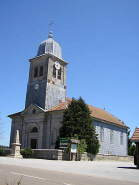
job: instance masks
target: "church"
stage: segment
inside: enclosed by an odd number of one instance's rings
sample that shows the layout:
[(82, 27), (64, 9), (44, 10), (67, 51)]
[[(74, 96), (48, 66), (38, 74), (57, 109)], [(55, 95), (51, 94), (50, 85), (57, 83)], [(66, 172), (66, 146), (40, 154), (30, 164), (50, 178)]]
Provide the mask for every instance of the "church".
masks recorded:
[[(52, 31), (50, 31), (48, 39), (40, 43), (38, 50), (37, 56), (29, 60), (30, 64), (29, 78), (27, 86), (27, 89), (25, 105), (25, 109), (23, 111), (7, 116), (12, 119), (11, 127), (10, 146), (11, 147), (15, 136), (16, 130), (19, 130), (20, 141), (22, 149), (29, 146), (33, 149), (54, 149), (56, 139), (59, 134), (59, 129), (62, 125), (61, 124), (63, 117), (63, 109), (64, 111), (72, 100), (66, 96), (66, 72), (68, 63), (62, 58), (62, 53), (61, 46), (53, 38)], [(124, 124), (117, 118), (111, 114), (104, 110), (88, 105), (93, 119), (93, 123), (95, 126), (98, 137), (100, 144), (99, 154), (108, 154), (125, 156), (127, 155), (128, 147), (127, 133), (128, 127)]]

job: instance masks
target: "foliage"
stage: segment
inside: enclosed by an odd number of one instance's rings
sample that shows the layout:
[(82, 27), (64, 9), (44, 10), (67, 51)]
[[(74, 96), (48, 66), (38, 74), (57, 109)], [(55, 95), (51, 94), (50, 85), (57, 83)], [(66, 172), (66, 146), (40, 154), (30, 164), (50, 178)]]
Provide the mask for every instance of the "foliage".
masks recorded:
[(0, 156), (2, 156), (4, 152), (3, 148), (0, 148)]
[(59, 149), (60, 137), (59, 135), (56, 139), (55, 148), (55, 149)]
[(30, 148), (32, 147), (26, 147), (28, 148), (24, 148), (24, 149), (20, 151), (21, 155), (25, 158), (30, 158), (34, 153), (34, 151)]
[(97, 135), (95, 132), (95, 128), (93, 124), (92, 125), (93, 121), (91, 115), (90, 115), (91, 113), (88, 107), (82, 98), (80, 97), (78, 100), (72, 99), (71, 104), (68, 105), (68, 107), (64, 112), (62, 124), (62, 126), (59, 131), (60, 135), (60, 137), (65, 138), (63, 137), (68, 137), (70, 138), (75, 137), (77, 136), (79, 140), (83, 140), (82, 143), (82, 145), (87, 145), (86, 150), (88, 152), (94, 154), (98, 153), (99, 147), (99, 143)]
[(0, 149), (1, 148), (9, 149), (9, 147), (4, 145), (0, 145)]
[[(22, 175), (19, 181), (17, 181), (17, 185), (20, 185), (21, 183), (21, 181), (23, 177)], [(12, 183), (11, 181), (10, 185), (14, 185), (15, 185), (15, 181)], [(7, 182), (6, 181), (6, 185), (9, 185)]]
[(87, 147), (87, 145), (85, 139), (81, 139), (80, 142), (80, 144), (78, 146), (78, 153), (82, 154), (83, 153), (86, 151)]
[(136, 155), (136, 147), (133, 143), (130, 148), (128, 150), (128, 155), (132, 156)]
[(128, 135), (128, 155), (133, 156), (136, 154), (136, 146), (133, 144), (132, 143), (129, 138), (130, 132), (130, 131), (129, 129), (127, 133)]
[[(80, 144), (78, 144), (78, 153), (82, 154), (83, 153), (86, 151), (87, 147), (87, 145), (85, 139), (81, 139), (80, 142)], [(76, 133), (73, 138), (72, 136), (71, 139), (74, 139), (79, 140), (78, 135)]]

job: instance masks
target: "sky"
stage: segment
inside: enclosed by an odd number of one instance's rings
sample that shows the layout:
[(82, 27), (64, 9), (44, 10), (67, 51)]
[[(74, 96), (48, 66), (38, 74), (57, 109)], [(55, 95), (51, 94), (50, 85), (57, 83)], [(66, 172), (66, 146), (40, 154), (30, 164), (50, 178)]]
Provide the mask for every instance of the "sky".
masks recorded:
[(38, 48), (40, 43), (48, 38), (50, 27), (50, 20), (53, 20), (54, 23), (52, 27), (53, 39), (61, 45), (63, 59), (68, 62), (66, 83), (67, 89), (67, 97), (79, 98), (81, 96), (85, 101), (88, 104), (101, 109), (104, 109), (124, 122), (131, 130), (131, 136), (136, 127), (139, 127), (139, 42), (139, 0), (50, 0), (26, 0), (22, 1), (16, 0), (0, 0), (0, 58), (1, 69), (0, 76), (0, 114), (1, 122), (4, 123), (4, 131), (3, 138), (0, 142), (0, 145), (9, 145), (10, 132), (11, 128), (11, 119), (6, 116), (21, 111), (25, 108), (25, 102), (29, 71), (29, 60), (37, 55)]

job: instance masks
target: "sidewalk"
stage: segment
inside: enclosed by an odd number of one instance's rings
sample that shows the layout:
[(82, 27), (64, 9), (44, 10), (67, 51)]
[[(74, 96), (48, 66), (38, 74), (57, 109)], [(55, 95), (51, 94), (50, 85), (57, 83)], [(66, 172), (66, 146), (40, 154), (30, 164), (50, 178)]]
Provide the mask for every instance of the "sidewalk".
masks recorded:
[(139, 171), (133, 163), (129, 162), (109, 162), (89, 161), (63, 161), (50, 160), (36, 159), (21, 159), (4, 157), (0, 157), (0, 165), (3, 164), (15, 165), (20, 166), (35, 168), (44, 169), (55, 171), (70, 173), (76, 174), (80, 174), (84, 175), (97, 177), (102, 178), (113, 179), (120, 180), (124, 181), (135, 182), (139, 183)]

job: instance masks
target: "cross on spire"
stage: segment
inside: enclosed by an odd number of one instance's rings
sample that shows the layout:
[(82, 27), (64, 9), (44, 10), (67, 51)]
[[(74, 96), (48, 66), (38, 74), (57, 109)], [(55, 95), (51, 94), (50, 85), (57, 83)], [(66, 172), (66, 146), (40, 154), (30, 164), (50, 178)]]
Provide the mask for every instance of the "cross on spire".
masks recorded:
[(52, 19), (50, 25), (49, 23), (50, 27), (50, 31), (52, 31), (52, 24), (54, 24), (52, 21)]

